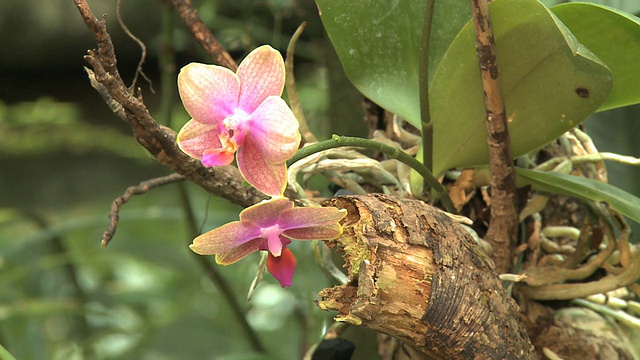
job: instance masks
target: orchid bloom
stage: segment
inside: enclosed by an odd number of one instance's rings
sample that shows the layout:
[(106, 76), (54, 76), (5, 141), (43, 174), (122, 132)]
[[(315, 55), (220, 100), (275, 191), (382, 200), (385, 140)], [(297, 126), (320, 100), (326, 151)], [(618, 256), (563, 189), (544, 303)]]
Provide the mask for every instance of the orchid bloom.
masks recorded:
[(206, 167), (231, 164), (237, 151), (237, 165), (244, 179), (255, 188), (268, 195), (280, 196), (286, 187), (287, 173), (285, 161), (292, 157), (298, 148), (301, 139), (296, 118), (281, 96), (285, 79), (285, 68), (283, 59), (279, 52), (266, 44), (254, 50), (242, 61), (235, 73), (225, 67), (195, 63), (189, 64), (182, 68), (178, 76), (178, 88), (184, 107), (192, 118), (179, 132), (177, 142), (182, 151), (192, 157), (200, 160)]
[(279, 281), (282, 287), (291, 286), (293, 276), (296, 266), (296, 258), (286, 246), (293, 240), (335, 239), (343, 233), (339, 221), (346, 215), (346, 211), (331, 207), (322, 208), (302, 207), (294, 207), (294, 203), (285, 198), (275, 198), (244, 209), (240, 214), (240, 221), (231, 222), (197, 237), (190, 246), (191, 250), (202, 255), (216, 255), (216, 263), (224, 265), (231, 264), (258, 250), (268, 251), (267, 266), (268, 271)]

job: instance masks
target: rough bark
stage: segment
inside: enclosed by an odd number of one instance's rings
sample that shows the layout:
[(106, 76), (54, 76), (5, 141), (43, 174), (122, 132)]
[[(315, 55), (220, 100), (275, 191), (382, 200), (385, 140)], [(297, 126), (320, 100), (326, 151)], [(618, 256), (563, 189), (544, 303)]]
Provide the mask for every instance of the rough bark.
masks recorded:
[(329, 200), (327, 205), (348, 209), (349, 215), (343, 220), (344, 234), (340, 239), (329, 242), (329, 246), (338, 247), (342, 250), (351, 280), (348, 284), (323, 290), (317, 303), (322, 309), (338, 311), (337, 320), (368, 327), (399, 339), (412, 348), (407, 353), (413, 359), (534, 359), (533, 348), (524, 328), (520, 325), (517, 306), (497, 277), (491, 261), (467, 232), (439, 210), (418, 201), (375, 194), (371, 195), (342, 197)]

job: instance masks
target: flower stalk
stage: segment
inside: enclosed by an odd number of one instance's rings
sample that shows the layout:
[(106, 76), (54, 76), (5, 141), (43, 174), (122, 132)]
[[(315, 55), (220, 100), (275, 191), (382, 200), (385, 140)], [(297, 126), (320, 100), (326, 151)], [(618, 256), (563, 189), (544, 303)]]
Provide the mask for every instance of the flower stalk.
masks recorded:
[(424, 179), (427, 184), (439, 195), (443, 205), (448, 212), (455, 214), (457, 212), (448, 194), (446, 187), (438, 181), (436, 177), (419, 161), (398, 148), (393, 147), (368, 139), (353, 137), (341, 136), (333, 134), (331, 139), (310, 145), (300, 149), (287, 163), (289, 166), (299, 160), (315, 153), (334, 148), (350, 146), (365, 148), (381, 152), (393, 159), (395, 159), (409, 166), (418, 172)]

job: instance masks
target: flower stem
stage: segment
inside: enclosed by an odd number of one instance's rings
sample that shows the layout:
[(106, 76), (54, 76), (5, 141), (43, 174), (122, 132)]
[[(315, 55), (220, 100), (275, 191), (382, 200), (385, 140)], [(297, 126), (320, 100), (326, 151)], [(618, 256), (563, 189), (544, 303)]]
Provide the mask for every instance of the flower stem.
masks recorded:
[(174, 35), (175, 24), (173, 8), (168, 2), (163, 2), (162, 19), (162, 33), (161, 37), (158, 64), (160, 69), (161, 83), (161, 95), (160, 110), (157, 118), (159, 123), (172, 128), (172, 114), (175, 102), (176, 88), (176, 66), (175, 62)]
[(322, 151), (334, 148), (350, 146), (365, 148), (381, 152), (393, 159), (395, 159), (409, 166), (418, 172), (424, 179), (427, 184), (438, 193), (443, 204), (446, 210), (451, 213), (457, 213), (455, 208), (448, 194), (446, 187), (440, 183), (434, 175), (421, 163), (418, 160), (399, 149), (371, 140), (362, 138), (342, 136), (334, 134), (331, 139), (316, 143), (305, 147), (298, 150), (292, 159), (287, 162), (288, 166), (303, 158)]
[(432, 163), (433, 159), (432, 151), (433, 145), (433, 125), (430, 118), (428, 73), (429, 57), (429, 47), (432, 20), (435, 0), (428, 0), (426, 6), (423, 22), (420, 59), (419, 78), (419, 88), (420, 110), (422, 133), (423, 157), (423, 163), (425, 167), (431, 171), (433, 167)]
[(285, 65), (286, 71), (286, 84), (287, 94), (291, 107), (291, 108), (299, 123), (299, 129), (306, 143), (307, 142), (317, 142), (318, 140), (309, 128), (301, 106), (298, 94), (294, 74), (294, 57), (295, 45), (299, 37), (306, 26), (306, 22), (303, 22), (298, 28), (292, 37), (287, 48)]

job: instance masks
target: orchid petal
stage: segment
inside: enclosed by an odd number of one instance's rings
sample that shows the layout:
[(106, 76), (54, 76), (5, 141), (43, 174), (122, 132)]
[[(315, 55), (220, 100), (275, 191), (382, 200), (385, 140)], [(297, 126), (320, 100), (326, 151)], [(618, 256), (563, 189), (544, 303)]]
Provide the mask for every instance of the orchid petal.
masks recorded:
[(240, 79), (230, 70), (220, 66), (195, 63), (191, 63), (182, 68), (178, 76), (178, 88), (184, 107), (194, 120), (203, 123), (212, 124), (216, 124), (231, 114), (237, 106), (240, 92)]
[(275, 198), (270, 200), (262, 202), (244, 209), (240, 214), (240, 220), (250, 222), (261, 228), (266, 228), (276, 224), (280, 213), (285, 210), (293, 208), (294, 204), (289, 200), (285, 198)]
[(237, 165), (244, 179), (250, 184), (260, 191), (268, 195), (278, 197), (282, 195), (286, 187), (287, 179), (287, 168), (284, 162), (275, 164), (268, 162), (259, 151), (254, 142), (252, 137), (246, 137), (243, 146), (238, 149), (237, 156)]
[(297, 261), (294, 255), (287, 247), (282, 249), (282, 253), (280, 257), (275, 257), (269, 254), (267, 260), (267, 269), (279, 282), (283, 288), (292, 285), (292, 280), (293, 276), (297, 263)]
[(284, 87), (285, 77), (285, 67), (283, 59), (280, 53), (268, 45), (264, 45), (257, 48), (247, 55), (237, 70), (237, 75), (240, 80), (241, 87), (239, 101), (239, 107), (249, 114), (255, 111), (262, 102), (269, 96), (275, 96), (279, 97), (282, 93)]
[(253, 139), (260, 152), (269, 162), (274, 163), (284, 162), (292, 157), (298, 149), (301, 138), (301, 136), (298, 130), (299, 124), (295, 116), (284, 100), (279, 97), (268, 97), (256, 110), (251, 116), (250, 132), (246, 135)]
[(182, 127), (177, 136), (177, 143), (179, 147), (183, 152), (192, 157), (201, 160), (205, 151), (211, 149), (220, 148), (221, 146), (218, 135), (217, 127), (213, 125), (205, 124), (199, 122), (192, 119), (189, 121)]
[(202, 255), (207, 255), (223, 253), (240, 246), (252, 240), (260, 237), (260, 229), (250, 224), (235, 221), (212, 230), (195, 238), (193, 242), (190, 246), (191, 250)]
[(231, 249), (231, 250), (217, 254), (216, 255), (216, 263), (223, 265), (229, 265), (234, 263), (238, 261), (248, 255), (258, 250), (260, 245), (263, 241), (263, 239), (259, 238), (258, 239), (254, 239), (237, 247)]
[(278, 220), (278, 224), (282, 230), (305, 228), (335, 224), (345, 217), (347, 213), (346, 210), (340, 210), (334, 207), (297, 207), (282, 212)]
[(335, 239), (342, 235), (343, 229), (339, 224), (335, 223), (330, 225), (318, 226), (306, 228), (292, 229), (284, 231), (282, 234), (288, 237), (298, 240), (328, 240)]

